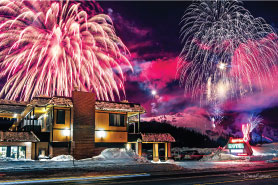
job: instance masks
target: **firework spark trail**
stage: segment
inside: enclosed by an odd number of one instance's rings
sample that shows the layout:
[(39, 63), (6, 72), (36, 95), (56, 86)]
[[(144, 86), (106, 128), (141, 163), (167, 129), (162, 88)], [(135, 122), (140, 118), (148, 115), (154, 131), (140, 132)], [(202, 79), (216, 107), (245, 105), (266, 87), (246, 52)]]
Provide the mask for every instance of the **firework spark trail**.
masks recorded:
[(210, 120), (211, 120), (213, 128), (214, 128), (219, 125), (222, 121), (224, 117), (223, 114), (223, 112), (221, 108), (218, 104), (214, 104), (209, 112), (210, 116)]
[(34, 96), (43, 95), (52, 96), (56, 95), (61, 96), (71, 96), (71, 92), (76, 87), (80, 90), (97, 93), (97, 98), (107, 100), (115, 98), (114, 93), (120, 96), (120, 91), (124, 89), (123, 83), (124, 79), (123, 72), (123, 66), (133, 69), (126, 55), (129, 54), (126, 47), (116, 35), (111, 18), (103, 14), (91, 14), (84, 11), (80, 8), (80, 4), (61, 1), (60, 2), (46, 1), (22, 1), (0, 0), (0, 77), (6, 81), (0, 95), (8, 99), (13, 99), (28, 100)]
[(256, 116), (252, 115), (247, 119), (249, 120), (247, 120), (250, 125), (251, 125), (250, 129), (250, 133), (260, 124), (261, 124), (263, 120), (260, 116)]
[[(192, 3), (186, 10), (181, 22), (182, 24), (181, 35), (184, 46), (180, 56), (181, 59), (178, 66), (181, 82), (185, 88), (185, 93), (191, 93), (193, 98), (202, 97), (199, 99), (209, 98), (204, 101), (219, 101), (219, 99), (238, 98), (256, 90), (263, 90), (263, 82), (268, 81), (273, 84), (273, 77), (271, 73), (272, 67), (276, 65), (278, 53), (277, 36), (273, 28), (269, 25), (261, 18), (255, 18), (244, 8), (240, 2), (227, 0), (219, 1), (204, 1), (200, 0)], [(209, 94), (204, 96), (205, 92)]]

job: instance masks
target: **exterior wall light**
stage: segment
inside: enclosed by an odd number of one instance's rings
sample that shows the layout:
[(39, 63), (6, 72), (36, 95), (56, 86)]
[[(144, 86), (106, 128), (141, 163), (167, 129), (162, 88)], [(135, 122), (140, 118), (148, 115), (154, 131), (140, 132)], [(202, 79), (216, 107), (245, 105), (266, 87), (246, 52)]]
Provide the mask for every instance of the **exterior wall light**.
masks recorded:
[(70, 136), (70, 130), (66, 129), (68, 130), (64, 130), (63, 129), (62, 134), (67, 137), (68, 136)]
[(103, 138), (106, 137), (106, 131), (102, 130), (98, 131), (97, 130), (97, 135), (99, 138)]

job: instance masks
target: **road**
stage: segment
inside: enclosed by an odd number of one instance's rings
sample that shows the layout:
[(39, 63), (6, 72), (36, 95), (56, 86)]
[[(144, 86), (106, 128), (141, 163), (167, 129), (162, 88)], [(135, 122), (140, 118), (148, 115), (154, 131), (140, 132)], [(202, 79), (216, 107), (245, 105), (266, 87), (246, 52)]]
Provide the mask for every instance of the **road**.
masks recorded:
[(108, 184), (111, 185), (121, 184), (126, 185), (139, 185), (143, 184), (164, 185), (210, 185), (218, 184), (233, 185), (260, 185), (264, 184), (269, 185), (276, 185), (278, 181), (278, 170), (266, 170), (262, 171), (256, 171), (245, 173), (244, 172), (238, 173), (225, 174), (209, 175), (188, 176), (176, 175), (163, 175), (155, 176), (146, 173), (138, 174), (115, 175), (103, 176), (95, 177), (97, 176), (72, 177), (56, 178), (34, 179), (25, 180), (9, 181), (0, 181), (1, 185), (21, 184), (25, 185), (30, 184), (43, 185), (47, 185), (51, 184), (56, 185), (89, 185), (93, 184), (104, 185)]

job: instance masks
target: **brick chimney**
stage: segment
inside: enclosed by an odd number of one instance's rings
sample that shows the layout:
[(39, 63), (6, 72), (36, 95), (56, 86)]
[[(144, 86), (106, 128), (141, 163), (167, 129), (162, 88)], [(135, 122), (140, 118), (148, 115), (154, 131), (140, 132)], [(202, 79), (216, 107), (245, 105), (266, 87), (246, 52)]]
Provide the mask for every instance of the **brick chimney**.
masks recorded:
[(73, 155), (75, 159), (91, 158), (93, 156), (95, 145), (95, 105), (96, 97), (94, 93), (75, 91), (72, 92), (73, 108), (73, 142), (74, 142), (72, 146)]

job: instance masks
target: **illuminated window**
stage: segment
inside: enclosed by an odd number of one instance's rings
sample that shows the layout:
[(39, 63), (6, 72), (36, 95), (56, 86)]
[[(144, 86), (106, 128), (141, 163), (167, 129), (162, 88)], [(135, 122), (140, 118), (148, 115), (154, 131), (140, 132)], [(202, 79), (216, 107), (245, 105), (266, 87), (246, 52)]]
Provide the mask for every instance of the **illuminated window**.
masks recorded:
[(0, 147), (0, 157), (6, 157), (7, 153), (7, 147)]
[(26, 157), (26, 146), (19, 146), (18, 149), (19, 147), (18, 152), (19, 150), (18, 157), (20, 159), (25, 159)]
[(11, 152), (10, 157), (13, 158), (17, 159), (18, 158), (17, 154), (18, 156), (18, 147), (16, 146), (11, 146)]
[(117, 126), (124, 127), (125, 125), (125, 115), (123, 114), (109, 114), (109, 125), (112, 126)]
[(56, 124), (65, 124), (65, 110), (57, 110), (57, 115)]
[(46, 149), (39, 149), (39, 156), (41, 157), (45, 157), (46, 155)]

